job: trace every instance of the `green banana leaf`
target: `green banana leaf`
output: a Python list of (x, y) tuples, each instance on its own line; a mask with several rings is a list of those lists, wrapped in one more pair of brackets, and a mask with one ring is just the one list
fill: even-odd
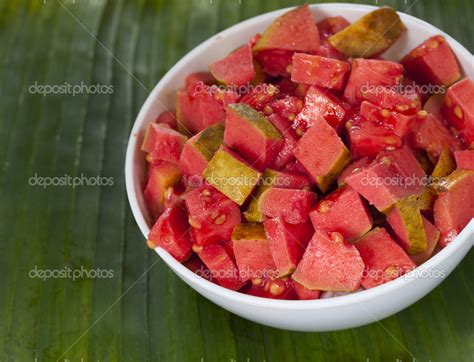
[[(126, 144), (133, 121), (150, 90), (176, 61), (200, 42), (219, 31), (244, 19), (272, 10), (301, 3), (281, 0), (0, 0), (0, 361), (268, 361), (316, 360), (353, 361), (471, 361), (474, 355), (474, 317), (473, 252), (469, 254), (451, 276), (429, 295), (401, 313), (369, 326), (331, 333), (296, 333), (269, 328), (241, 319), (212, 304), (181, 282), (146, 245), (130, 213), (124, 187), (124, 160)], [(472, 52), (474, 48), (473, 25), (474, 3), (470, 0), (363, 1), (373, 5), (389, 5), (433, 23), (463, 43)], [(60, 185), (68, 177), (78, 177), (80, 185)], [(83, 274), (98, 269), (107, 275), (88, 277)], [(94, 183), (89, 181), (98, 175), (103, 178)]]

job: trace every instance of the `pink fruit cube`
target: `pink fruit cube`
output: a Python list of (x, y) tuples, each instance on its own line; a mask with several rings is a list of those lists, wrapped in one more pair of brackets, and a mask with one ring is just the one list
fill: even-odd
[(397, 278), (415, 268), (416, 266), (414, 263), (401, 247), (393, 240), (384, 228), (376, 228), (360, 239), (354, 244), (363, 260), (365, 266), (364, 278), (361, 285), (365, 288), (369, 289)]
[(309, 221), (304, 223), (295, 225), (287, 223), (280, 218), (266, 219), (263, 224), (264, 224), (265, 231), (270, 244), (270, 249), (280, 277), (290, 274), (295, 270), (304, 252), (306, 247), (314, 232), (310, 222)]
[(288, 189), (273, 187), (263, 192), (259, 199), (259, 210), (265, 215), (272, 218), (276, 217), (280, 217), (285, 221), (292, 224), (299, 224), (307, 221), (309, 212), (314, 205), (317, 197), (315, 193), (306, 190)]
[(344, 238), (349, 242), (360, 237), (369, 231), (372, 227), (372, 219), (365, 203), (357, 192), (350, 187), (343, 187), (333, 192), (318, 203), (314, 209), (310, 214), (311, 220), (315, 229), (324, 230), (328, 232), (338, 232), (342, 234)]
[(213, 63), (209, 67), (212, 74), (218, 81), (227, 85), (232, 85), (237, 86), (244, 85), (251, 81), (256, 75), (253, 62), (252, 50), (249, 43), (236, 50), (228, 55), (228, 56)]
[(180, 133), (172, 129), (167, 124), (150, 123), (148, 126), (141, 149), (149, 153), (149, 159), (153, 162), (160, 161), (160, 160), (174, 163), (178, 163), (183, 147), (187, 139), (187, 137)]
[(460, 151), (455, 151), (454, 154), (455, 159), (457, 168), (461, 170), (469, 170), (474, 171), (474, 150), (462, 150)]

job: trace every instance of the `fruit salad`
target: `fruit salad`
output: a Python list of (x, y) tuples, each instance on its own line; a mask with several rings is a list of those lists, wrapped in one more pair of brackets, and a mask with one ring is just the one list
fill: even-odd
[(383, 54), (407, 30), (394, 9), (382, 7), (351, 23), (338, 15), (316, 22), (308, 6), (304, 4), (280, 16), (261, 34), (257, 34), (224, 58), (211, 62), (208, 69), (187, 76), (183, 88), (177, 92), (176, 110), (163, 112), (148, 125), (142, 144), (147, 171), (143, 194), (152, 227), (148, 237), (150, 248), (160, 247), (201, 277), (228, 289), (255, 296), (277, 299), (307, 300), (331, 297), (376, 287), (402, 276), (426, 261), (452, 241), (474, 216), (474, 82), (464, 76), (446, 39), (440, 35), (431, 37), (396, 61), (383, 59)]

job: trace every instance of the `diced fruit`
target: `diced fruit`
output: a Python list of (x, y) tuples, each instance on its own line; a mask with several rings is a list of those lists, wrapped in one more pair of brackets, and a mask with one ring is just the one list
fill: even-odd
[(174, 164), (165, 162), (157, 165), (151, 165), (150, 167), (148, 179), (146, 186), (143, 193), (146, 204), (153, 218), (155, 219), (165, 210), (165, 200), (166, 190), (170, 187), (172, 187), (181, 181), (182, 173), (178, 166)]
[(211, 85), (215, 83), (216, 79), (213, 77), (211, 73), (207, 72), (195, 72), (197, 73), (192, 73), (187, 76), (185, 80), (185, 88), (187, 89), (193, 85), (193, 83), (198, 82), (202, 82), (207, 85)]
[(432, 172), (432, 177), (437, 178), (443, 177), (448, 175), (455, 170), (456, 166), (454, 161), (449, 150), (450, 149), (445, 148), (441, 153), (433, 171)]
[(281, 49), (295, 51), (306, 52), (317, 51), (319, 44), (319, 34), (316, 24), (307, 4), (305, 4), (290, 11), (277, 18), (265, 31), (262, 36), (255, 45), (254, 51), (260, 51), (268, 49)]
[(247, 209), (243, 214), (247, 221), (252, 222), (262, 222), (264, 218), (263, 214), (259, 211), (258, 206), (259, 199), (265, 190), (273, 186), (281, 188), (294, 188), (301, 189), (310, 187), (310, 183), (307, 177), (268, 169), (263, 174), (258, 187)]
[(414, 146), (427, 152), (433, 160), (437, 160), (443, 150), (447, 147), (453, 152), (460, 148), (460, 143), (446, 128), (442, 122), (430, 114), (422, 113), (413, 123), (413, 128), (411, 132), (411, 138)]
[(319, 299), (321, 295), (321, 291), (315, 290), (311, 290), (306, 288), (301, 284), (294, 282), (294, 284), (295, 290), (299, 300), (310, 300)]
[(419, 197), (419, 206), (421, 211), (424, 212), (430, 212), (432, 209), (435, 197), (428, 187), (425, 187), (423, 192), (422, 193)]
[(419, 201), (417, 196), (410, 196), (397, 201), (397, 202), (387, 216), (387, 221), (396, 235), (402, 247), (406, 250), (408, 254), (412, 255), (425, 252), (427, 248), (427, 241), (423, 225), (422, 216), (420, 212)]
[(259, 199), (259, 210), (265, 215), (272, 218), (280, 217), (285, 221), (292, 224), (299, 224), (307, 221), (309, 212), (315, 203), (317, 197), (315, 193), (306, 190), (290, 189), (272, 187), (263, 192)]
[(301, 53), (294, 53), (292, 60), (292, 64), (291, 77), (292, 81), (302, 83), (315, 85), (331, 89), (342, 90), (346, 80), (346, 76), (350, 68), (349, 63), (334, 59), (313, 55)]
[(449, 176), (447, 190), (439, 195), (434, 204), (434, 217), (435, 225), (441, 233), (440, 242), (440, 246), (444, 247), (455, 238), (458, 234), (469, 222), (474, 216), (474, 171), (456, 171)]
[(473, 100), (474, 96), (474, 82), (466, 78), (456, 83), (449, 88), (446, 95), (444, 105), (442, 111), (451, 125), (460, 131), (462, 137), (467, 145), (474, 147), (474, 104)]
[(278, 89), (274, 85), (270, 84), (263, 83), (256, 87), (252, 87), (249, 92), (245, 94), (241, 97), (240, 102), (246, 104), (255, 109), (259, 111), (263, 111), (266, 106), (278, 95)]
[(367, 14), (328, 39), (332, 46), (349, 57), (362, 57), (369, 58), (381, 54), (391, 46), (400, 36), (406, 29), (395, 10), (389, 7), (382, 7)]
[(442, 108), (444, 101), (445, 97), (444, 94), (434, 94), (427, 99), (423, 106), (423, 110), (431, 114), (438, 119), (442, 119), (444, 118), (442, 114)]
[(177, 125), (176, 115), (174, 112), (164, 111), (157, 117), (156, 122), (156, 123), (161, 124), (165, 124), (169, 126), (174, 129), (176, 129)]
[(271, 254), (269, 242), (266, 236), (263, 224), (259, 223), (249, 223), (245, 224), (238, 224), (235, 228), (232, 234), (232, 240), (234, 252), (241, 279), (246, 281), (250, 279), (268, 277), (274, 277), (276, 273), (276, 267)]
[(257, 168), (261, 170), (265, 169), (278, 153), (283, 145), (283, 138), (277, 129), (261, 114), (246, 104), (232, 104), (227, 107), (226, 125), (224, 135), (224, 141), (227, 146), (235, 149), (249, 162)]
[(231, 85), (238, 86), (247, 84), (254, 78), (256, 74), (253, 61), (252, 50), (249, 43), (222, 59), (215, 62), (210, 65), (210, 70), (212, 74), (218, 81), (227, 85)]
[(306, 247), (314, 232), (310, 222), (301, 223), (296, 225), (287, 223), (280, 218), (273, 218), (264, 221), (265, 232), (269, 241), (271, 253), (280, 277), (291, 274), (296, 268), (304, 252)]
[(294, 154), (297, 159), (314, 179), (318, 187), (323, 193), (327, 191), (342, 170), (350, 161), (350, 153), (333, 128), (324, 120), (320, 119), (316, 119), (313, 126), (302, 136), (294, 150)]
[(197, 275), (203, 278), (212, 282), (212, 276), (210, 271), (196, 254), (192, 254), (190, 258), (184, 262), (183, 263), (187, 268)]
[(455, 159), (456, 163), (458, 169), (463, 170), (469, 170), (474, 171), (474, 150), (464, 150), (460, 151), (455, 151), (454, 154)]
[(201, 245), (219, 242), (223, 242), (230, 239), (233, 230), (236, 225), (240, 223), (241, 219), (240, 211), (237, 205), (215, 189), (209, 185), (205, 184), (195, 189), (187, 192), (185, 196), (185, 201), (189, 216), (189, 222), (192, 227), (192, 235), (194, 240), (197, 245)]
[(215, 86), (209, 86), (200, 81), (192, 83), (186, 90), (179, 91), (177, 95), (177, 117), (178, 129), (184, 133), (194, 134), (214, 124), (225, 121), (225, 112), (224, 107), (228, 104), (237, 102), (239, 95), (231, 90), (224, 90)]
[(304, 107), (295, 119), (293, 126), (297, 131), (302, 133), (312, 126), (316, 120), (321, 118), (327, 121), (331, 126), (337, 130), (340, 126), (346, 114), (346, 112), (340, 101), (330, 94), (323, 91), (317, 87), (310, 87), (305, 97)]
[(402, 148), (388, 152), (382, 152), (372, 164), (358, 172), (346, 177), (346, 182), (380, 211), (382, 212), (386, 211), (399, 200), (405, 197), (415, 195), (421, 195), (424, 190), (425, 174), (417, 160), (408, 148)]
[(298, 140), (295, 130), (291, 127), (291, 123), (286, 119), (275, 113), (268, 116), (268, 119), (282, 135), (284, 140), (283, 145), (278, 154), (272, 161), (270, 164), (270, 167), (278, 170), (283, 168), (290, 162), (294, 161), (295, 159), (293, 152)]
[(180, 262), (188, 258), (191, 252), (191, 239), (189, 233), (189, 225), (187, 219), (187, 215), (184, 209), (180, 205), (176, 205), (167, 209), (158, 219), (150, 231), (148, 238), (148, 243), (164, 249)]
[(349, 242), (354, 240), (360, 237), (369, 231), (372, 227), (372, 219), (364, 202), (356, 191), (349, 187), (345, 187), (336, 190), (318, 203), (310, 214), (311, 220), (315, 229), (324, 230), (328, 232), (337, 232), (341, 233), (345, 240)]
[(451, 49), (444, 38), (438, 35), (430, 38), (407, 54), (400, 62), (404, 66), (407, 73), (410, 78), (421, 84), (449, 85), (460, 79), (460, 71), (455, 57)]
[(292, 61), (293, 51), (277, 49), (270, 49), (266, 50), (258, 51), (255, 55), (255, 57), (265, 73), (273, 77), (280, 76), (286, 77), (290, 76), (289, 67)]
[(223, 141), (224, 131), (224, 124), (218, 123), (203, 130), (188, 140), (184, 146), (179, 160), (179, 164), (183, 172), (188, 176), (197, 175), (201, 175), (210, 160), (221, 145)]
[(384, 108), (378, 106), (366, 101), (362, 101), (360, 109), (360, 115), (369, 121), (379, 125), (382, 125), (388, 129), (392, 130), (398, 136), (402, 138), (406, 135), (415, 117), (414, 115), (406, 115)]
[(402, 146), (402, 139), (396, 134), (394, 130), (388, 128), (382, 124), (378, 124), (374, 122), (367, 121), (359, 115), (355, 115), (353, 118), (346, 122), (346, 128), (349, 138), (351, 153), (355, 159), (362, 157), (376, 157), (381, 152), (385, 150), (392, 150)]
[(415, 93), (411, 93), (406, 90), (399, 91), (392, 86), (378, 86), (376, 87), (368, 87), (361, 93), (361, 98), (383, 108), (403, 114), (412, 115), (421, 109), (421, 101), (419, 96)]
[(379, 89), (383, 89), (389, 86), (394, 86), (400, 83), (403, 73), (403, 68), (400, 64), (390, 61), (370, 59), (354, 59), (352, 63), (352, 67), (346, 87), (344, 91), (344, 98), (351, 104), (358, 104), (364, 99), (362, 95), (366, 92), (378, 91)]
[(328, 17), (324, 19), (317, 23), (317, 27), (319, 31), (320, 38), (321, 40), (326, 39), (332, 35), (341, 31), (345, 28), (351, 24), (344, 18), (340, 16), (336, 16), (334, 17)]
[(154, 123), (150, 123), (147, 129), (142, 146), (142, 150), (149, 153), (148, 158), (151, 162), (155, 163), (158, 161), (165, 161), (174, 163), (178, 163), (182, 150), (187, 139), (187, 137), (172, 129), (167, 125)]
[(221, 147), (209, 162), (203, 173), (205, 180), (233, 201), (239, 205), (243, 204), (258, 183), (261, 174), (234, 153), (225, 147)]
[(219, 285), (232, 290), (239, 290), (244, 284), (239, 275), (238, 269), (225, 249), (220, 244), (211, 244), (204, 247), (198, 254), (200, 258), (209, 269), (211, 273), (212, 279), (216, 281)]
[(301, 284), (306, 288), (311, 290), (330, 291), (353, 291), (359, 288), (362, 280), (364, 268), (364, 263), (356, 248), (344, 241), (342, 235), (336, 232), (328, 234), (317, 230), (308, 245), (302, 259), (292, 277), (297, 282)]
[(439, 239), (440, 234), (438, 229), (429, 221), (424, 217), (422, 215), (424, 230), (427, 242), (427, 248), (424, 252), (411, 256), (411, 258), (417, 265), (421, 265), (425, 262), (432, 256)]
[(367, 289), (372, 288), (397, 278), (415, 268), (415, 264), (405, 252), (390, 236), (384, 228), (375, 228), (354, 244), (363, 260), (365, 264), (364, 278), (362, 282), (362, 286)]
[(347, 184), (345, 181), (346, 177), (347, 177), (353, 173), (357, 173), (358, 172), (363, 168), (367, 166), (371, 163), (371, 159), (367, 157), (363, 157), (358, 160), (351, 163), (342, 171), (338, 178), (338, 185), (339, 187), (343, 186)]
[(259, 297), (275, 299), (293, 300), (298, 299), (294, 287), (294, 282), (287, 277), (279, 279), (263, 278), (257, 278), (253, 279), (250, 288), (246, 291), (246, 295), (247, 294)]

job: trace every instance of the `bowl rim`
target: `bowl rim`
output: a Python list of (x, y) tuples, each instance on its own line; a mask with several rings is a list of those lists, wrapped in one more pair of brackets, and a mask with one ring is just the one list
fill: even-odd
[[(398, 278), (379, 286), (351, 294), (329, 298), (312, 300), (279, 300), (249, 295), (228, 289), (207, 280), (199, 276), (179, 262), (166, 251), (158, 246), (154, 249), (167, 265), (181, 278), (185, 281), (194, 279), (195, 283), (209, 294), (213, 294), (221, 298), (257, 307), (272, 308), (282, 310), (330, 309), (335, 307), (346, 306), (363, 302), (397, 290), (421, 279), (413, 274), (431, 270), (436, 270), (436, 266), (440, 265), (465, 243), (471, 242), (471, 248), (474, 241), (474, 218), (469, 223), (453, 241), (427, 261), (410, 272)], [(137, 194), (134, 182), (134, 174), (135, 168), (134, 159), (137, 146), (137, 134), (142, 123), (146, 122), (145, 115), (163, 90), (164, 86), (176, 71), (178, 69), (218, 38), (234, 32), (243, 25), (249, 25), (258, 23), (266, 19), (273, 19), (285, 12), (296, 7), (292, 6), (261, 14), (235, 24), (210, 37), (187, 53), (170, 69), (166, 73), (155, 86), (147, 98), (134, 122), (130, 135), (126, 151), (125, 174), (126, 191), (135, 221), (146, 239), (150, 229), (137, 201)], [(414, 23), (444, 36), (457, 56), (461, 56), (467, 59), (473, 55), (460, 43), (442, 30), (427, 22), (405, 13), (397, 11), (403, 21)], [(339, 3), (326, 3), (324, 4), (309, 4), (311, 10), (318, 9), (333, 11), (355, 8), (369, 11), (376, 10), (379, 6), (361, 4)]]

